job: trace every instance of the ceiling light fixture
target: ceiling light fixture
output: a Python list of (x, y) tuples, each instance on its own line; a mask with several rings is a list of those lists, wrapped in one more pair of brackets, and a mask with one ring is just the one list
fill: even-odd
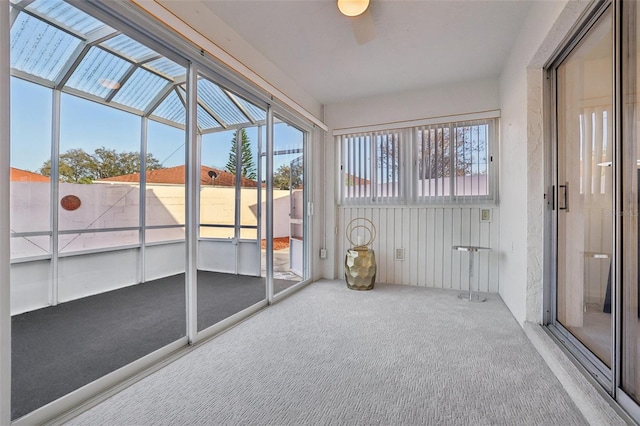
[(360, 15), (366, 11), (369, 5), (369, 0), (337, 0), (337, 6), (341, 13), (347, 16), (354, 17)]

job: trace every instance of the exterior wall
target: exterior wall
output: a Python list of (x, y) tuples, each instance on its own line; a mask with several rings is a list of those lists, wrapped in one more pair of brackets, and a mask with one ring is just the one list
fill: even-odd
[[(452, 220), (444, 221), (444, 217), (474, 216), (478, 210), (467, 206), (442, 208), (411, 206), (396, 206), (392, 209), (369, 207), (365, 209), (349, 208), (335, 208), (333, 217), (327, 217), (327, 237), (328, 259), (323, 266), (323, 278), (333, 278), (342, 276), (346, 246), (344, 235), (345, 220), (359, 211), (369, 213), (379, 220), (385, 219), (375, 225), (393, 231), (385, 236), (390, 241), (402, 242), (408, 257), (399, 269), (395, 267), (394, 252), (386, 247), (381, 252), (376, 251), (378, 265), (384, 265), (377, 280), (382, 282), (411, 284), (450, 288), (468, 288), (457, 274), (452, 282), (447, 282), (450, 276), (443, 272), (442, 279), (428, 278), (427, 269), (431, 270), (440, 257), (428, 257), (427, 247), (435, 242), (427, 237), (426, 228), (421, 228), (424, 235), (420, 239), (415, 231), (419, 225), (416, 221), (425, 220), (429, 216), (443, 225), (443, 235), (458, 235), (459, 229), (453, 229), (458, 225)], [(498, 80), (489, 79), (423, 90), (364, 99), (355, 102), (336, 104), (326, 106), (326, 123), (329, 127), (325, 149), (325, 178), (331, 179), (324, 186), (326, 200), (337, 205), (339, 201), (336, 181), (337, 175), (338, 154), (332, 134), (333, 130), (364, 126), (495, 110), (499, 108)], [(494, 223), (490, 224), (491, 232), (481, 241), (491, 241), (496, 252), (498, 246), (497, 236), (500, 208), (492, 205)], [(443, 246), (450, 245), (442, 253), (450, 254), (451, 244), (476, 243), (472, 233), (462, 233), (459, 241), (441, 240), (437, 244)], [(493, 263), (489, 267), (488, 258), (482, 268), (495, 269), (495, 273), (487, 274), (487, 289), (498, 291), (497, 269)], [(401, 228), (409, 223), (410, 218), (414, 219), (410, 229)], [(492, 262), (497, 262), (498, 252), (490, 256)], [(417, 281), (423, 270), (418, 268), (424, 268), (424, 279)], [(411, 236), (401, 240), (408, 231)], [(393, 220), (389, 222), (389, 213), (393, 214)], [(420, 261), (427, 261), (424, 265), (418, 266)], [(399, 226), (397, 235), (395, 226)]]
[(500, 174), (501, 219), (500, 228), (500, 274), (501, 280), (500, 295), (519, 322), (529, 321), (542, 322), (544, 257), (545, 175), (545, 156), (542, 84), (542, 68), (573, 26), (588, 3), (584, 1), (533, 2), (526, 21), (509, 57), (500, 79), (500, 107), (502, 112), (501, 129)]
[[(154, 229), (150, 244), (145, 249), (144, 278), (139, 270), (139, 248), (120, 249), (124, 246), (139, 245), (139, 234), (138, 230), (88, 234), (76, 239), (77, 234), (60, 235), (60, 245), (63, 253), (70, 253), (60, 257), (57, 281), (59, 301), (63, 302), (136, 284), (141, 281), (150, 280), (185, 272), (184, 228)], [(76, 211), (60, 211), (60, 229), (114, 228), (121, 226), (139, 226), (139, 187), (134, 184), (64, 184), (60, 185), (60, 196), (71, 194), (80, 197), (81, 205)], [(50, 304), (51, 282), (51, 259), (19, 259), (24, 257), (48, 255), (48, 243), (34, 251), (33, 237), (12, 239), (12, 254), (16, 259), (10, 268), (12, 278), (10, 311), (14, 315), (45, 307)], [(207, 270), (260, 276), (260, 250), (257, 242), (247, 241), (236, 244), (226, 239), (230, 229), (206, 228), (209, 237), (221, 237), (221, 241), (199, 241), (199, 267)], [(31, 223), (49, 223), (49, 203), (41, 209), (32, 209), (33, 200), (49, 200), (50, 183), (26, 182), (11, 182), (11, 212), (15, 229), (28, 230)], [(184, 186), (151, 184), (147, 188), (147, 218), (149, 225), (168, 225), (183, 224), (185, 219)], [(226, 187), (203, 187), (201, 191), (201, 218), (204, 223), (234, 224), (235, 189)], [(290, 217), (291, 199), (289, 190), (274, 190), (274, 237), (289, 237)], [(242, 188), (241, 193), (241, 223), (248, 225), (256, 225), (257, 199), (256, 188)], [(256, 230), (245, 230), (246, 239), (255, 239)], [(296, 197), (298, 211), (302, 211), (302, 197)], [(262, 230), (266, 229), (263, 215)], [(262, 212), (267, 209), (263, 200)], [(267, 198), (263, 189), (262, 200)]]

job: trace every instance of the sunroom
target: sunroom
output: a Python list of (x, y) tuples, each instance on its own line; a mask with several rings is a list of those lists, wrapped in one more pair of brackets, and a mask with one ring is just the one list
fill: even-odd
[[(197, 68), (193, 59), (145, 38), (111, 17), (101, 20), (99, 8), (92, 15), (62, 0), (11, 2), (11, 163), (10, 228), (12, 344), (12, 419), (22, 416), (158, 350), (167, 351), (169, 346), (205, 338), (309, 281), (306, 241), (306, 146), (314, 125), (266, 103), (265, 95), (240, 85), (218, 72), (219, 65), (205, 58)], [(47, 378), (35, 389), (33, 377)]]
[[(371, 2), (364, 15), (343, 17), (333, 1), (189, 1), (10, 0), (0, 11), (0, 171), (8, 178), (0, 182), (0, 340), (0, 373), (12, 378), (0, 384), (0, 423), (35, 424), (58, 418), (189, 347), (200, 344), (284, 299), (320, 279), (342, 279), (346, 250), (365, 239), (377, 255), (377, 282), (452, 291), (476, 291), (500, 299), (530, 338), (563, 347), (562, 363), (580, 372), (580, 385), (627, 421), (639, 421), (638, 376), (638, 236), (637, 55), (640, 15), (634, 2), (592, 1)], [(476, 258), (452, 249), (460, 245), (486, 248)], [(577, 405), (584, 397), (571, 382), (567, 391)], [(571, 376), (551, 367), (562, 381)]]

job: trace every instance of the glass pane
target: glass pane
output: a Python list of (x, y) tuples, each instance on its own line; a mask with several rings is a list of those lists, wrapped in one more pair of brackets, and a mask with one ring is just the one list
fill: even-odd
[(99, 97), (105, 99), (110, 95), (112, 91), (119, 88), (123, 77), (126, 73), (133, 65), (129, 62), (122, 59), (104, 50), (97, 47), (92, 47), (75, 70), (67, 82), (67, 86)]
[[(421, 200), (427, 201), (434, 200), (442, 201), (451, 199), (452, 193), (450, 186), (452, 172), (457, 174), (457, 170), (452, 170), (451, 157), (450, 152), (456, 150), (451, 148), (450, 137), (450, 125), (447, 124), (443, 125), (434, 125), (423, 128), (417, 130), (417, 145), (418, 171), (417, 194)], [(460, 174), (464, 173), (463, 169)]]
[(400, 134), (393, 132), (378, 134), (374, 136), (377, 164), (376, 167), (377, 185), (375, 196), (379, 199), (398, 199), (400, 196), (401, 155), (400, 150)]
[(637, 94), (640, 87), (640, 55), (638, 51), (640, 47), (640, 9), (635, 2), (624, 2), (623, 9), (625, 37), (623, 47), (623, 76), (627, 76), (622, 82), (624, 99), (632, 100), (624, 105), (623, 116), (622, 171), (623, 175), (622, 202), (623, 210), (619, 216), (622, 222), (622, 358), (621, 385), (625, 392), (640, 403), (640, 328), (639, 324), (640, 312), (640, 293), (639, 289), (640, 275), (638, 266), (640, 259), (639, 211), (640, 207), (640, 174), (637, 170), (640, 166), (640, 135), (637, 127), (640, 122), (640, 107)]
[(455, 175), (454, 184), (454, 192), (456, 196), (483, 196), (488, 194), (488, 186), (487, 182), (489, 162), (488, 164), (488, 157), (489, 124), (485, 122), (474, 122), (470, 123), (456, 123), (454, 130), (454, 171)]
[(610, 10), (592, 29), (557, 70), (558, 90), (558, 203), (557, 320), (610, 368), (612, 359), (611, 308), (611, 266), (613, 223), (613, 180), (611, 163), (613, 159), (612, 140), (612, 20)]
[(206, 108), (199, 102), (197, 108), (198, 112), (197, 115), (198, 123), (198, 127), (203, 131), (215, 129), (222, 127), (218, 121), (214, 118), (210, 109)]
[(81, 251), (89, 251), (98, 249), (119, 247), (135, 245), (139, 243), (139, 230), (131, 230), (129, 231), (107, 232), (91, 232), (64, 234), (59, 236), (59, 253), (63, 254)]
[(298, 129), (285, 123), (276, 123), (274, 127), (274, 191), (273, 234), (274, 238), (273, 245), (274, 294), (292, 286), (305, 278), (304, 258), (305, 213), (304, 202), (305, 198), (304, 173), (304, 134)]
[[(61, 95), (59, 108), (52, 106), (57, 99), (48, 88), (13, 77), (11, 83), (11, 245), (13, 261), (11, 267), (11, 349), (12, 353), (11, 416), (14, 420), (186, 336), (184, 213), (184, 130), (154, 121), (144, 133), (142, 117), (65, 93)], [(50, 80), (59, 78), (79, 44), (78, 38), (66, 33), (85, 33), (111, 29), (66, 3), (55, 0), (38, 0), (19, 3), (41, 16), (28, 25), (21, 21), (12, 29), (11, 58), (21, 78), (28, 73)], [(101, 48), (93, 47), (68, 82), (71, 87), (101, 97), (113, 94), (132, 65)], [(168, 80), (141, 70), (127, 80), (127, 88), (121, 88), (118, 101), (143, 110)], [(140, 192), (140, 169), (163, 175), (159, 179), (182, 175), (182, 180), (162, 184), (162, 189), (147, 187), (148, 216), (157, 227), (146, 233), (145, 259), (141, 259), (140, 205), (145, 199)], [(52, 143), (59, 128), (59, 156), (51, 159)], [(147, 159), (140, 158), (144, 134), (150, 139)], [(184, 105), (170, 112), (184, 125)], [(66, 31), (58, 30), (42, 21), (49, 15)], [(59, 186), (59, 199), (51, 199), (51, 185)], [(58, 229), (52, 229), (52, 212), (58, 212)], [(129, 55), (144, 54), (150, 50), (140, 46)], [(53, 265), (51, 248), (60, 252)], [(21, 12), (18, 17), (26, 21), (29, 13)], [(59, 127), (53, 115), (60, 110)]]
[(252, 117), (254, 121), (259, 122), (264, 122), (266, 119), (266, 113), (265, 111), (240, 97), (230, 94), (231, 97), (238, 102), (239, 105)]
[(258, 162), (258, 139), (261, 131), (261, 127), (252, 127), (243, 130), (243, 137), (250, 142), (246, 146), (249, 148), (245, 150), (246, 156), (246, 161), (242, 164), (247, 165), (247, 170), (246, 177), (241, 180), (241, 186), (240, 229), (240, 238), (243, 239), (257, 240), (258, 233), (259, 193), (260, 186), (258, 180), (257, 166)]
[(201, 225), (200, 232), (200, 238), (235, 238), (236, 186), (235, 161), (235, 145), (236, 131), (231, 131), (202, 135), (201, 158), (200, 221)]
[(169, 94), (152, 113), (151, 115), (178, 125), (184, 126), (186, 122), (186, 111), (185, 104), (181, 97), (173, 89)]
[(168, 89), (169, 81), (150, 72), (143, 69), (137, 69), (133, 74), (118, 91), (113, 101), (121, 104), (141, 111), (145, 111), (152, 100), (162, 92)]
[(205, 79), (200, 79), (198, 83), (198, 95), (200, 102), (210, 110), (215, 112), (216, 116), (220, 118), (225, 125), (235, 125), (248, 122), (248, 118), (240, 110), (227, 94), (217, 85)]
[[(163, 242), (168, 242), (185, 241), (185, 227), (168, 227), (166, 228), (157, 228), (147, 229), (145, 237), (147, 244), (153, 244)], [(184, 272), (184, 268), (182, 268), (182, 272)]]
[[(139, 225), (139, 180), (140, 160), (140, 117), (69, 95), (63, 95), (61, 105), (60, 179), (60, 230), (74, 230), (134, 227)], [(72, 200), (79, 206), (64, 205), (65, 196), (67, 201)]]
[(129, 37), (123, 34), (120, 34), (107, 40), (100, 44), (110, 49), (117, 52), (121, 55), (126, 57), (133, 62), (139, 62), (143, 59), (159, 55), (157, 53)]
[(61, 0), (36, 0), (27, 7), (28, 10), (33, 10), (43, 15), (49, 20), (77, 32), (85, 35), (93, 31), (103, 28), (108, 28), (105, 24), (65, 2)]
[(14, 238), (11, 239), (11, 258), (15, 259), (27, 256), (38, 256), (50, 253), (49, 236), (36, 236), (31, 233), (51, 232), (51, 186), (48, 167), (51, 153), (51, 120), (52, 90), (14, 78), (11, 78), (11, 135), (10, 208), (11, 232)]
[[(201, 134), (200, 139), (200, 196), (197, 291), (198, 299), (197, 330), (203, 330), (265, 299), (266, 295), (265, 279), (261, 275), (261, 260), (259, 243), (254, 230), (253, 239), (243, 238), (243, 225), (257, 227), (257, 129), (239, 129)], [(212, 82), (201, 76), (198, 83), (198, 122), (203, 132), (207, 130), (206, 123), (215, 121), (212, 117), (229, 116), (228, 105), (222, 103), (222, 96), (230, 103), (229, 98)]]
[(373, 186), (373, 175), (371, 157), (371, 135), (348, 135), (343, 137), (343, 155), (344, 177), (343, 198), (347, 200), (351, 199), (355, 201), (367, 201), (371, 199)]
[[(166, 231), (167, 239), (172, 240), (181, 235), (181, 239), (185, 239), (182, 229), (173, 226), (185, 224), (185, 183), (186, 179), (185, 156), (185, 132), (170, 126), (149, 120), (148, 125), (148, 131), (147, 154), (149, 158), (157, 160), (159, 168), (147, 171), (146, 202), (146, 225), (155, 227), (160, 226), (171, 226)], [(164, 234), (159, 230), (154, 230), (150, 235), (150, 230), (147, 230), (147, 243), (152, 233), (156, 242)]]
[(185, 68), (166, 58), (161, 58), (145, 64), (144, 66), (156, 72), (164, 75), (169, 78), (173, 78), (185, 75), (186, 71)]
[(18, 70), (44, 79), (48, 81), (55, 81), (68, 61), (72, 60), (72, 55), (80, 44), (81, 40), (25, 13), (20, 13), (11, 30), (11, 67)]

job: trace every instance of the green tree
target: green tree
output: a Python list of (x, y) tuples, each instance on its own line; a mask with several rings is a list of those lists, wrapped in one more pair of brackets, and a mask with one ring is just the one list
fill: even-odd
[[(108, 149), (104, 147), (100, 147), (90, 154), (79, 148), (70, 149), (60, 155), (59, 164), (59, 169), (60, 181), (70, 183), (90, 183), (94, 180), (140, 172), (140, 157), (139, 153), (133, 152), (121, 152), (119, 153), (112, 149)], [(146, 170), (152, 170), (162, 168), (161, 164), (151, 153), (147, 154)], [(47, 160), (40, 169), (40, 173), (46, 176), (51, 176), (51, 161)]]
[(430, 179), (454, 176), (472, 175), (474, 163), (486, 164), (487, 142), (486, 137), (487, 125), (470, 125), (468, 126), (455, 126), (451, 134), (449, 127), (431, 128), (422, 131), (420, 136), (419, 143), (420, 150), (418, 154), (419, 167), (418, 174), (421, 179)]
[(301, 161), (292, 161), (293, 170), (290, 165), (284, 164), (278, 167), (273, 177), (274, 188), (282, 190), (301, 188), (303, 184), (303, 170)]
[[(251, 149), (250, 140), (245, 129), (240, 129), (241, 133), (241, 176), (254, 180), (256, 179), (256, 167)], [(233, 174), (236, 174), (237, 144), (238, 137), (237, 136), (238, 130), (233, 133), (232, 145), (230, 149), (228, 162), (225, 167), (226, 171)]]

